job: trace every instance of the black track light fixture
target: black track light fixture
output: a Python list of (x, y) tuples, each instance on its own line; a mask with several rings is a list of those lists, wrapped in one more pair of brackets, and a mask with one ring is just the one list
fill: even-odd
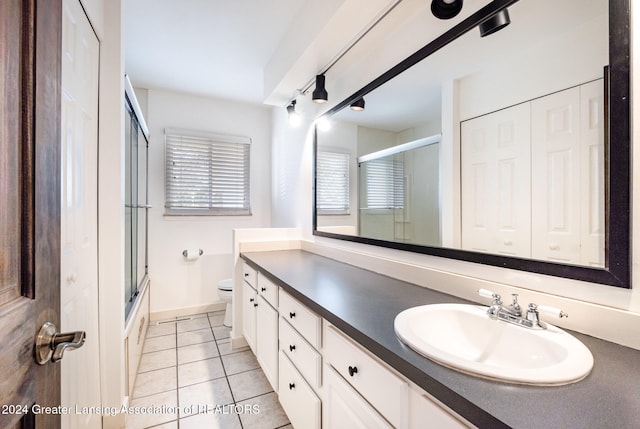
[(436, 18), (443, 19), (450, 19), (458, 15), (462, 8), (463, 4), (463, 0), (432, 0), (431, 5), (431, 10), (433, 14)]
[(510, 24), (510, 19), (507, 8), (501, 10), (479, 25), (480, 34), (482, 38), (483, 37), (490, 35), (500, 30)]
[(312, 101), (315, 103), (323, 103), (327, 102), (328, 98), (328, 94), (325, 88), (325, 75), (316, 75), (316, 83), (315, 88), (312, 94)]
[(361, 111), (365, 110), (365, 102), (363, 97), (359, 98), (350, 105), (350, 108), (355, 111)]
[(286, 108), (288, 115), (289, 124), (294, 127), (296, 127), (300, 125), (302, 119), (300, 115), (295, 110), (296, 101), (295, 99), (291, 101), (291, 102)]

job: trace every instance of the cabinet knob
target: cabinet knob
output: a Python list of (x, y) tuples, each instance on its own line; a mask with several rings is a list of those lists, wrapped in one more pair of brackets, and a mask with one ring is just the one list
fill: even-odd
[(296, 346), (294, 345), (290, 345), (289, 348), (291, 352), (295, 350), (296, 348)]
[(253, 304), (255, 308), (256, 307), (258, 306), (258, 303), (255, 303)]
[(348, 368), (349, 375), (352, 377), (358, 372), (357, 367), (353, 366), (354, 367), (350, 366)]
[(250, 302), (254, 302), (254, 298), (250, 298)]
[(246, 272), (244, 273), (244, 277), (248, 277), (250, 275), (248, 274), (250, 273)]
[(262, 292), (265, 292), (266, 290), (265, 286), (264, 288), (263, 286), (261, 289)]
[(289, 383), (289, 389), (292, 390), (295, 388), (295, 384), (293, 383)]
[(294, 312), (290, 312), (289, 315), (289, 316), (292, 320), (295, 316), (297, 314)]

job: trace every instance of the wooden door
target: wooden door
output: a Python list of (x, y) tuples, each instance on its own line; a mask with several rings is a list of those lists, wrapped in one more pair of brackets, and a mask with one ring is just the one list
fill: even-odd
[[(24, 427), (55, 428), (60, 426), (60, 415), (46, 412), (42, 407), (51, 406), (53, 412), (60, 403), (60, 366), (52, 363), (37, 365), (34, 355), (34, 340), (41, 326), (48, 321), (59, 325), (60, 230), (60, 68), (61, 0), (1, 0), (0, 5), (0, 343), (0, 428)], [(41, 413), (23, 414), (34, 404)]]

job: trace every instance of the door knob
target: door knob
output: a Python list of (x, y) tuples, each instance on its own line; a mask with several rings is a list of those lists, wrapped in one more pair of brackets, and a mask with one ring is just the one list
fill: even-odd
[(66, 349), (75, 349), (80, 347), (84, 344), (86, 335), (84, 331), (80, 331), (65, 333), (57, 332), (56, 326), (50, 322), (46, 322), (41, 328), (36, 338), (35, 349), (36, 360), (40, 366), (50, 361), (56, 362), (62, 359)]

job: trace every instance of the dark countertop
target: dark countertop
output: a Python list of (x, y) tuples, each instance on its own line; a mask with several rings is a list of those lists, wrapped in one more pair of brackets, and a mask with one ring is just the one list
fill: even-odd
[(588, 377), (575, 384), (551, 387), (524, 386), (487, 380), (464, 374), (430, 361), (404, 345), (395, 335), (393, 324), (396, 315), (407, 308), (427, 304), (449, 302), (468, 303), (468, 301), (300, 250), (275, 251), (242, 253), (242, 258), (292, 295), (395, 369), (472, 423), (481, 428), (582, 428), (640, 428), (640, 351), (578, 333), (571, 332), (590, 349), (594, 357), (594, 368)]

